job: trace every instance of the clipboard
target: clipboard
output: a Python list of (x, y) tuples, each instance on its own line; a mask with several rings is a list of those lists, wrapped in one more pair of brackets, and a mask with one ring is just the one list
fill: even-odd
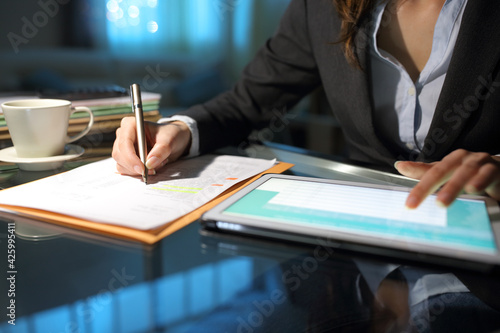
[(212, 200), (187, 214), (173, 221), (167, 223), (157, 228), (148, 230), (141, 230), (120, 226), (90, 221), (83, 219), (63, 214), (56, 213), (45, 210), (6, 205), (0, 204), (0, 210), (10, 214), (15, 218), (15, 216), (20, 216), (34, 219), (40, 221), (100, 234), (132, 241), (135, 241), (151, 245), (159, 241), (165, 237), (177, 231), (200, 218), (202, 214), (212, 208), (257, 179), (264, 174), (271, 173), (281, 173), (292, 167), (293, 164), (282, 162), (277, 162), (273, 167), (261, 173), (240, 182), (234, 185)]

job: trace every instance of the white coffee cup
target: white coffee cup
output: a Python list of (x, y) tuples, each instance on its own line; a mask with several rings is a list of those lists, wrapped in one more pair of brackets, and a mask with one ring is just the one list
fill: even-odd
[[(7, 125), (17, 156), (21, 158), (36, 158), (62, 155), (66, 144), (78, 140), (88, 133), (93, 125), (94, 121), (94, 117), (92, 111), (86, 107), (72, 107), (70, 101), (54, 99), (31, 99), (27, 100), (17, 100), (5, 102), (1, 105)], [(70, 116), (76, 112), (86, 112), (89, 116), (89, 122), (85, 129), (73, 136), (68, 136), (67, 132), (69, 123)]]

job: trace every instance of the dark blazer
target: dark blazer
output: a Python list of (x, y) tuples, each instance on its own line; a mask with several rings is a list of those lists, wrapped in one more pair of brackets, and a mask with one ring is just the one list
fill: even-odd
[(331, 0), (293, 0), (285, 14), (275, 35), (263, 46), (254, 59), (245, 69), (240, 80), (233, 89), (201, 105), (197, 105), (183, 112), (197, 121), (200, 134), (200, 149), (202, 153), (230, 144), (239, 144), (248, 136), (252, 129), (266, 127), (277, 128), (278, 114), (284, 110), (289, 109), (303, 97), (319, 86), (323, 86), (331, 108), (342, 126), (352, 159), (364, 162), (380, 164), (391, 164), (396, 160), (411, 160), (432, 161), (441, 159), (456, 148), (500, 154), (500, 79), (499, 75), (500, 45), (500, 3), (493, 1), (470, 0), (467, 5), (451, 62), (425, 144), (420, 154), (411, 155), (384, 139), (374, 126), (372, 119), (372, 99), (369, 92), (368, 30), (372, 22), (367, 22), (359, 32), (356, 41), (358, 55), (364, 71), (354, 68), (347, 63), (339, 44), (335, 43), (340, 31), (340, 21)]

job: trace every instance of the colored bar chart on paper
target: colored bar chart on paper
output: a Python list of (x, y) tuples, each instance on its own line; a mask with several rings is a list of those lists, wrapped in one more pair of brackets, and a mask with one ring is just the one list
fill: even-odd
[(64, 173), (28, 184), (23, 187), (9, 189), (8, 193), (0, 194), (0, 202), (5, 205), (34, 208), (77, 217), (82, 219), (146, 230), (152, 229), (174, 220), (200, 207), (239, 182), (271, 168), (276, 161), (225, 155), (204, 155), (194, 158), (186, 159), (171, 163), (158, 170), (156, 174), (149, 177), (147, 185), (143, 183), (141, 177), (125, 176), (116, 173), (116, 163), (112, 158), (86, 165)]
[(165, 184), (158, 186), (150, 188), (154, 190), (167, 191), (173, 192), (190, 193), (197, 193), (202, 190), (202, 188), (194, 187), (177, 186)]

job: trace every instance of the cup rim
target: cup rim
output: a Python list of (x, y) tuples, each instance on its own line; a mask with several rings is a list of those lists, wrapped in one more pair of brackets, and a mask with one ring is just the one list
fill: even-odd
[(67, 106), (71, 105), (71, 101), (67, 100), (59, 99), (22, 99), (18, 100), (13, 100), (2, 103), (1, 106), (2, 108), (21, 109), (27, 109), (25, 108), (34, 109), (39, 109), (55, 107)]

